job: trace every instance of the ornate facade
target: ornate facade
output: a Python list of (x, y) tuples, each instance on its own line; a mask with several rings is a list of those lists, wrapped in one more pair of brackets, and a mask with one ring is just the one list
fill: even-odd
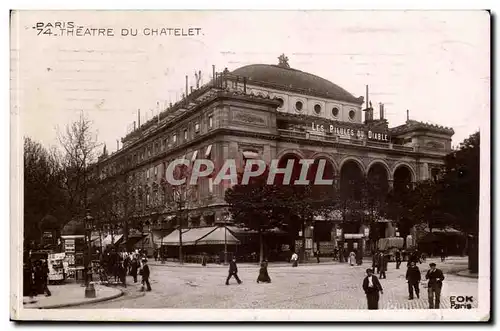
[[(228, 159), (235, 159), (238, 167), (242, 167), (246, 158), (259, 158), (267, 162), (273, 159), (303, 158), (327, 160), (329, 176), (339, 182), (346, 176), (376, 176), (390, 186), (428, 179), (437, 175), (451, 146), (452, 129), (409, 120), (405, 124), (391, 128), (384, 116), (384, 105), (380, 105), (380, 118), (374, 119), (372, 106), (363, 108), (364, 98), (354, 96), (340, 87), (320, 77), (291, 68), (285, 56), (281, 56), (279, 65), (250, 65), (228, 72), (214, 73), (214, 79), (209, 83), (188, 93), (185, 99), (162, 111), (159, 116), (141, 125), (122, 139), (123, 147), (118, 151), (99, 160), (99, 168), (102, 176), (112, 176), (118, 172), (127, 173), (142, 190), (136, 216), (149, 220), (157, 227), (166, 228), (175, 226), (172, 210), (165, 206), (158, 188), (169, 162), (177, 158), (186, 158), (193, 161), (197, 158), (209, 158), (217, 165)], [(186, 207), (189, 211), (189, 226), (211, 225), (229, 217), (224, 199), (225, 186), (214, 186), (211, 178), (203, 178), (196, 188), (196, 198)], [(363, 228), (340, 231), (338, 227), (332, 227), (330, 240), (333, 245), (351, 238), (363, 246), (368, 232)], [(156, 217), (151, 217), (153, 208)], [(305, 236), (313, 237), (306, 231)]]

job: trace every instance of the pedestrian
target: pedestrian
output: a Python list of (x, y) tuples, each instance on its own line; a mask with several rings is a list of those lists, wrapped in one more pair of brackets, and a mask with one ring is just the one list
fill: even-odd
[(119, 274), (120, 280), (123, 286), (126, 287), (126, 278), (128, 265), (126, 261), (127, 261), (127, 258), (126, 258), (120, 263), (119, 268)]
[(380, 294), (383, 294), (383, 289), (377, 277), (373, 274), (373, 270), (369, 268), (366, 271), (367, 275), (363, 281), (363, 289), (366, 295), (368, 308), (370, 310), (374, 310), (378, 309), (378, 305)]
[(382, 252), (379, 255), (379, 278), (382, 279), (386, 279), (386, 274), (387, 266), (388, 262), (387, 255)]
[(317, 259), (317, 263), (320, 263), (320, 252), (321, 251), (317, 250), (316, 255)]
[(414, 290), (417, 298), (419, 298), (419, 283), (421, 279), (421, 274), (419, 269), (415, 262), (412, 262), (408, 268), (406, 274), (406, 279), (408, 283), (409, 299), (410, 300), (414, 299)]
[(352, 250), (351, 253), (349, 255), (349, 264), (352, 266), (354, 266), (356, 262), (356, 255)]
[(131, 273), (130, 271), (132, 278), (133, 276), (134, 283), (137, 283), (137, 275), (139, 267), (139, 262), (136, 256), (134, 255), (131, 262)]
[(257, 279), (257, 283), (261, 282), (270, 283), (271, 283), (270, 275), (269, 277), (267, 266), (268, 268), (268, 263), (266, 259), (264, 259), (261, 264), (260, 267), (259, 274)]
[(298, 256), (294, 251), (291, 257), (292, 267), (297, 267), (298, 265)]
[(234, 276), (234, 277), (238, 283), (239, 284), (243, 283), (242, 282), (239, 278), (237, 274), (238, 271), (236, 263), (236, 259), (237, 258), (233, 257), (229, 264), (229, 271), (228, 276), (226, 280), (226, 285), (229, 285), (229, 282), (230, 278)]
[(42, 293), (45, 293), (46, 297), (51, 296), (51, 293), (48, 287), (48, 277), (49, 271), (48, 264), (46, 260), (43, 260), (41, 264), (41, 271), (40, 275), (41, 279), (40, 278)]
[(441, 250), (440, 254), (441, 260), (441, 262), (445, 262), (446, 254), (445, 255), (445, 251), (442, 247)]
[(402, 261), (401, 259), (401, 255), (402, 255), (400, 250), (398, 250), (395, 252), (396, 268), (397, 269), (399, 269)]
[(445, 278), (441, 270), (436, 268), (436, 263), (429, 263), (430, 269), (426, 275), (426, 279), (428, 279), (428, 291), (429, 309), (440, 309), (440, 298), (442, 286), (442, 283)]
[(205, 253), (203, 253), (202, 256), (202, 266), (203, 266), (205, 267), (207, 263), (207, 258)]
[(151, 291), (150, 280), (149, 282), (150, 275), (150, 271), (149, 267), (147, 263), (147, 259), (143, 259), (142, 261), (143, 265), (141, 271), (142, 269), (142, 289), (144, 289), (144, 285), (146, 285), (146, 291)]
[(340, 246), (338, 252), (339, 261), (340, 263), (344, 262), (344, 251), (343, 246)]
[(372, 260), (372, 270), (376, 273), (378, 273), (379, 254), (379, 252), (377, 251), (373, 253)]

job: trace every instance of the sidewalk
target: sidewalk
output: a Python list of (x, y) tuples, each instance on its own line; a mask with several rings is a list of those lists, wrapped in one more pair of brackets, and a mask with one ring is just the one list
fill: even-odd
[(30, 299), (30, 297), (23, 297), (24, 308), (45, 309), (50, 309), (74, 306), (114, 299), (124, 294), (120, 289), (112, 287), (103, 286), (95, 284), (96, 294), (96, 298), (85, 298), (85, 287), (81, 286), (81, 284), (69, 283), (70, 284), (54, 285), (48, 285), (52, 295), (48, 297), (44, 295), (39, 295)]
[[(151, 266), (181, 267), (202, 268), (202, 264), (196, 263), (186, 263), (186, 262), (182, 265), (175, 261), (165, 261), (165, 263), (161, 263), (161, 261), (154, 261), (154, 259), (150, 259), (147, 263)], [(318, 264), (315, 258), (305, 262), (299, 263), (299, 267), (304, 265), (311, 266), (330, 265), (334, 265), (343, 264), (336, 260), (334, 261), (330, 258), (323, 258)], [(291, 263), (283, 261), (279, 261), (275, 262), (268, 262), (269, 267), (291, 267)], [(257, 262), (252, 263), (248, 262), (237, 263), (238, 267), (245, 268), (252, 268), (259, 267), (259, 263)], [(220, 264), (210, 263), (203, 268), (227, 268), (228, 266), (223, 263)], [(370, 262), (367, 260), (362, 261), (364, 264)]]
[(471, 273), (469, 269), (460, 271), (457, 273), (455, 274), (462, 277), (475, 278), (477, 279), (478, 277), (478, 273)]
[[(210, 263), (203, 267), (202, 267), (200, 263), (188, 263), (184, 262), (181, 266), (178, 261), (165, 261), (165, 263), (161, 263), (161, 261), (156, 261), (153, 259), (148, 259), (148, 265), (153, 266), (180, 267), (196, 268), (227, 268), (227, 265), (221, 264)], [(421, 264), (427, 267), (430, 262), (436, 262), (441, 268), (456, 264), (467, 264), (467, 257), (453, 256), (447, 258), (443, 264), (438, 257), (431, 257)], [(336, 265), (347, 264), (347, 262), (341, 262), (326, 257), (321, 259), (318, 264), (316, 258), (312, 258), (307, 261), (300, 263), (299, 261), (299, 266), (307, 266)], [(269, 267), (291, 267), (291, 263), (284, 261), (274, 261), (268, 263)], [(237, 263), (238, 267), (245, 268), (254, 268), (259, 266), (258, 262), (251, 263), (247, 262)], [(372, 261), (371, 257), (364, 257), (362, 265), (369, 269), (372, 265)], [(406, 268), (407, 261), (401, 262)], [(390, 264), (395, 264), (395, 262), (390, 262)]]

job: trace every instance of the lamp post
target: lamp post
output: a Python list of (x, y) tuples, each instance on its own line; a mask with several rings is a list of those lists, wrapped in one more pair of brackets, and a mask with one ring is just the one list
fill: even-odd
[(223, 217), (225, 232), (224, 231), (225, 236), (224, 241), (224, 264), (226, 265), (228, 264), (227, 239), (227, 215), (224, 215)]
[(92, 279), (92, 264), (91, 241), (91, 237), (93, 225), (93, 218), (88, 210), (84, 219), (84, 223), (86, 231), (88, 234), (88, 239), (87, 243), (88, 247), (88, 260), (86, 280), (85, 295), (86, 298), (96, 298), (96, 293), (94, 285), (91, 281)]
[(174, 197), (176, 201), (177, 205), (177, 210), (178, 214), (177, 216), (178, 220), (179, 238), (179, 261), (181, 265), (183, 264), (183, 260), (182, 247), (183, 246), (182, 239), (182, 235), (183, 215), (183, 211), (185, 203), (186, 192), (184, 191), (182, 186), (178, 187), (174, 192)]

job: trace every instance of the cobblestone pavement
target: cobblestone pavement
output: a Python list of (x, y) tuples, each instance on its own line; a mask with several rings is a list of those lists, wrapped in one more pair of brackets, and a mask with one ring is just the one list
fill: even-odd
[[(269, 267), (269, 273), (272, 279), (272, 284), (257, 284), (256, 279), (258, 272), (258, 266), (239, 268), (239, 276), (243, 282), (240, 286), (232, 279), (229, 286), (224, 285), (228, 270), (221, 268), (152, 266), (151, 285), (154, 291), (139, 295), (140, 284), (127, 287), (125, 296), (115, 300), (83, 306), (82, 308), (214, 308), (247, 309), (257, 308), (280, 309), (366, 309), (366, 299), (361, 286), (367, 266), (366, 262), (363, 266), (350, 266), (346, 264), (314, 265), (302, 265), (296, 268), (288, 266)], [(406, 264), (401, 264), (401, 269), (397, 270), (394, 263), (390, 263), (387, 278), (381, 280), (384, 291), (379, 304), (381, 309), (428, 309), (427, 288), (421, 283), (421, 299), (408, 300), (407, 284), (405, 280)], [(468, 267), (466, 258), (455, 258), (442, 262), (428, 259), (425, 263), (419, 265), (423, 278), (431, 261), (436, 262), (446, 275), (442, 291), (441, 308), (449, 308), (451, 295), (466, 295), (475, 297), (473, 307), (477, 307), (478, 279), (457, 276), (455, 273)]]

